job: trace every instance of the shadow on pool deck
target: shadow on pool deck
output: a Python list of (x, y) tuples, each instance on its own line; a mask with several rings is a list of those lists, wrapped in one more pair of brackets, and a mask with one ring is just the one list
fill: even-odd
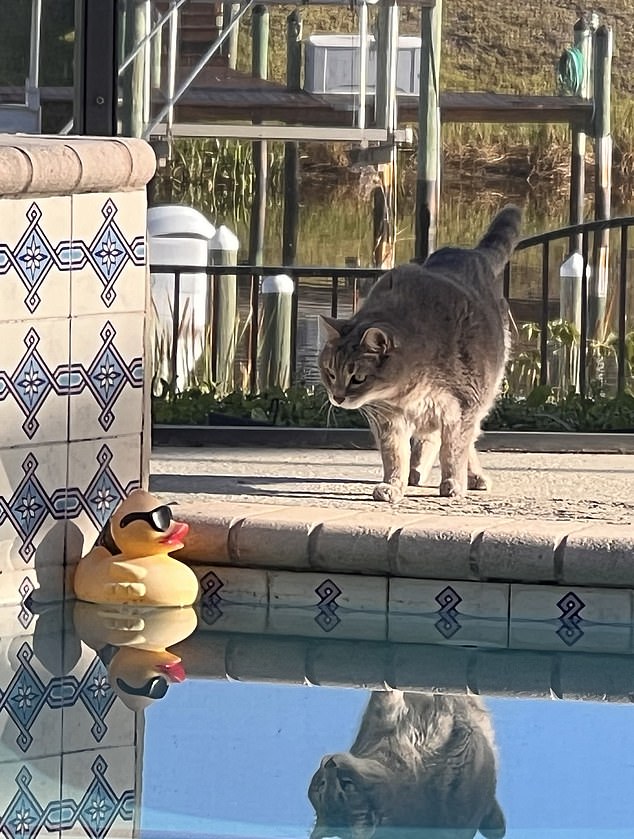
[(243, 502), (328, 508), (353, 511), (406, 513), (418, 515), (473, 516), (579, 521), (626, 525), (634, 523), (634, 456), (614, 454), (481, 453), (482, 463), (494, 482), (491, 492), (469, 492), (463, 499), (445, 499), (438, 496), (439, 473), (435, 468), (426, 487), (409, 488), (406, 498), (395, 508), (372, 500), (372, 487), (381, 477), (379, 454), (373, 451), (235, 448), (220, 447), (213, 449), (157, 448), (152, 457), (150, 488), (170, 500), (187, 503)]

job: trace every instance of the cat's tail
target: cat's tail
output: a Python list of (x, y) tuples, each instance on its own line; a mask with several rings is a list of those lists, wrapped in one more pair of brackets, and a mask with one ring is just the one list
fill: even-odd
[(509, 204), (499, 211), (492, 221), (486, 233), (479, 243), (477, 248), (486, 252), (493, 271), (496, 275), (501, 273), (509, 260), (520, 238), (520, 232), (522, 216), (521, 210), (517, 207)]

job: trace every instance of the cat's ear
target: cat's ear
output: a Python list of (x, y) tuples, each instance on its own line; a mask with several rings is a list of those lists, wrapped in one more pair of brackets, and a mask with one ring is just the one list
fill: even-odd
[(361, 339), (361, 344), (364, 349), (369, 352), (381, 355), (386, 355), (394, 348), (395, 344), (393, 337), (383, 328), (379, 327), (369, 327), (364, 333)]
[(324, 315), (320, 315), (321, 320), (325, 328), (327, 339), (329, 341), (336, 340), (342, 336), (342, 329), (345, 322), (344, 320), (340, 320)]

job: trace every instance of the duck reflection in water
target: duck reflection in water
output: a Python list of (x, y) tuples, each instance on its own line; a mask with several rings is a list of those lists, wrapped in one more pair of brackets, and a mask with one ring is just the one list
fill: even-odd
[(148, 607), (119, 605), (102, 605), (76, 601), (73, 615), (75, 628), (82, 641), (97, 651), (107, 667), (109, 680), (114, 692), (127, 707), (135, 711), (143, 710), (155, 700), (163, 698), (171, 684), (184, 681), (185, 672), (180, 658), (167, 649), (188, 637), (196, 629), (197, 617), (193, 608)]
[(505, 834), (505, 818), (496, 797), (496, 759), (492, 728), (488, 712), (478, 697), (454, 696), (394, 691), (374, 691), (371, 696), (355, 740), (349, 751), (325, 756), (310, 783), (308, 796), (318, 816), (310, 838), (337, 837), (344, 839), (395, 839), (400, 836), (415, 839), (470, 839), (479, 833), (487, 839), (502, 839)]

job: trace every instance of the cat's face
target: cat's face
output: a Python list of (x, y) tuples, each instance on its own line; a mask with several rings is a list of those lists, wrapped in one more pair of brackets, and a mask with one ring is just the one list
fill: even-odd
[(392, 367), (396, 348), (393, 337), (383, 328), (371, 327), (360, 331), (356, 329), (347, 332), (347, 323), (324, 318), (328, 334), (328, 339), (319, 357), (319, 363), (321, 378), (332, 404), (348, 409), (356, 409), (369, 402), (388, 399), (394, 393), (395, 387)]
[(380, 788), (372, 772), (363, 772), (365, 763), (375, 763), (354, 758), (348, 754), (325, 755), (311, 782), (308, 791), (308, 797), (316, 812), (316, 823), (311, 834), (311, 839), (323, 839), (323, 837), (340, 837), (340, 839), (369, 839), (373, 836), (380, 821), (380, 803), (376, 797)]

